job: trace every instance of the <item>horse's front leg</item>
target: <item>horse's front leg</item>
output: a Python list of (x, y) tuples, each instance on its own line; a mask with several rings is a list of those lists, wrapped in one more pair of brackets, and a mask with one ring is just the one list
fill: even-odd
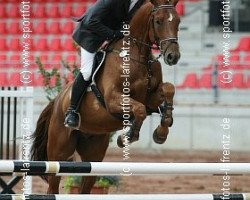
[(163, 104), (159, 105), (161, 117), (161, 122), (155, 130), (153, 134), (153, 138), (156, 143), (161, 144), (165, 142), (167, 138), (169, 131), (169, 127), (171, 127), (173, 123), (172, 111), (173, 109), (173, 99), (175, 92), (175, 88), (173, 84), (167, 82), (160, 85), (158, 89), (151, 97), (151, 106), (149, 105), (150, 108), (155, 110), (155, 105), (163, 100)]
[(108, 98), (111, 99), (106, 103), (107, 109), (111, 114), (115, 114), (116, 115), (118, 114), (122, 116), (126, 113), (126, 117), (128, 113), (132, 118), (133, 116), (133, 121), (129, 122), (127, 118), (125, 119), (124, 117), (123, 123), (124, 127), (126, 127), (124, 131), (128, 131), (126, 133), (119, 136), (117, 140), (117, 143), (119, 147), (123, 148), (126, 142), (131, 143), (138, 140), (139, 138), (139, 133), (142, 125), (147, 115), (145, 105), (129, 97), (124, 97), (126, 98), (126, 102), (130, 102), (126, 106), (130, 108), (130, 112), (126, 112), (123, 111), (128, 109), (122, 105), (123, 99), (123, 95), (117, 91), (116, 94), (113, 90), (112, 94), (112, 98)]

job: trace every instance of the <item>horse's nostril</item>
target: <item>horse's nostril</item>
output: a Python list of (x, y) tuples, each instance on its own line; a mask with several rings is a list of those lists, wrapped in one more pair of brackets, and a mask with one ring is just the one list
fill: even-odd
[(169, 61), (173, 61), (174, 57), (175, 56), (171, 53), (169, 53), (167, 57), (167, 58)]
[(179, 60), (180, 56), (178, 53), (174, 53), (173, 52), (169, 53), (166, 53), (164, 59), (165, 63), (169, 65), (173, 65), (177, 64), (178, 60)]

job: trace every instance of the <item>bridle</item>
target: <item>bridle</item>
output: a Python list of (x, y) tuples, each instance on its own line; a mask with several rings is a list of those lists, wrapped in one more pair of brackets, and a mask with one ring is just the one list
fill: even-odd
[[(178, 44), (178, 38), (176, 37), (171, 37), (164, 39), (160, 40), (156, 39), (155, 34), (156, 36), (154, 25), (153, 19), (154, 21), (154, 15), (152, 15), (152, 13), (156, 12), (161, 9), (175, 9), (175, 6), (170, 4), (165, 4), (167, 5), (162, 5), (154, 7), (151, 11), (149, 21), (149, 23), (152, 22), (153, 26), (154, 35), (155, 43), (152, 44), (146, 43), (135, 38), (131, 36), (129, 36), (133, 41), (135, 43), (139, 43), (150, 48), (150, 49), (159, 50), (160, 50), (161, 53), (158, 58), (162, 55), (164, 55), (167, 50), (167, 47), (164, 52), (163, 49), (163, 44), (166, 42), (174, 43)], [(156, 46), (156, 47), (154, 46), (155, 44)]]
[[(163, 43), (167, 42), (174, 43), (178, 44), (178, 38), (176, 37), (170, 37), (165, 39), (159, 40), (161, 41), (156, 40), (156, 44), (161, 53), (161, 54), (165, 54), (165, 53), (167, 49), (167, 47), (165, 51), (163, 51), (162, 47)], [(152, 15), (152, 13), (156, 12), (161, 9), (175, 9), (175, 6), (170, 4), (166, 4), (168, 5), (162, 5), (155, 7), (151, 10), (151, 14), (152, 21), (154, 33), (154, 39), (156, 34), (155, 35), (154, 21), (153, 23), (154, 19), (154, 15)]]

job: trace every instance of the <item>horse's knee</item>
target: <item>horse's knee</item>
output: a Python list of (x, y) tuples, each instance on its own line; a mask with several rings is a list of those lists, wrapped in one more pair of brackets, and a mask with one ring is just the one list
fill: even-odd
[(118, 105), (115, 104), (117, 103), (112, 100), (108, 101), (106, 104), (106, 108), (107, 112), (111, 113), (112, 114), (119, 113), (120, 111), (118, 109)]
[(172, 96), (173, 97), (175, 93), (175, 86), (171, 83), (168, 82), (162, 85), (164, 86), (162, 88), (164, 92), (167, 96)]
[(143, 104), (139, 104), (139, 105), (134, 106), (133, 110), (132, 110), (135, 116), (135, 118), (136, 118), (143, 121), (146, 117), (147, 115), (146, 109), (144, 105)]

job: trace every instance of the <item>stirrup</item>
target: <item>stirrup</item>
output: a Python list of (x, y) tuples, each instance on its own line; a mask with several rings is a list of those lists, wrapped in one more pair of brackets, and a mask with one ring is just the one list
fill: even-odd
[(77, 130), (81, 129), (80, 128), (81, 122), (81, 117), (80, 113), (74, 110), (67, 110), (65, 114), (65, 118), (67, 116), (69, 112), (73, 112), (78, 115), (78, 120), (79, 118), (78, 123), (79, 124), (75, 127), (70, 127), (67, 123), (66, 124), (64, 120), (64, 126), (70, 128)]

